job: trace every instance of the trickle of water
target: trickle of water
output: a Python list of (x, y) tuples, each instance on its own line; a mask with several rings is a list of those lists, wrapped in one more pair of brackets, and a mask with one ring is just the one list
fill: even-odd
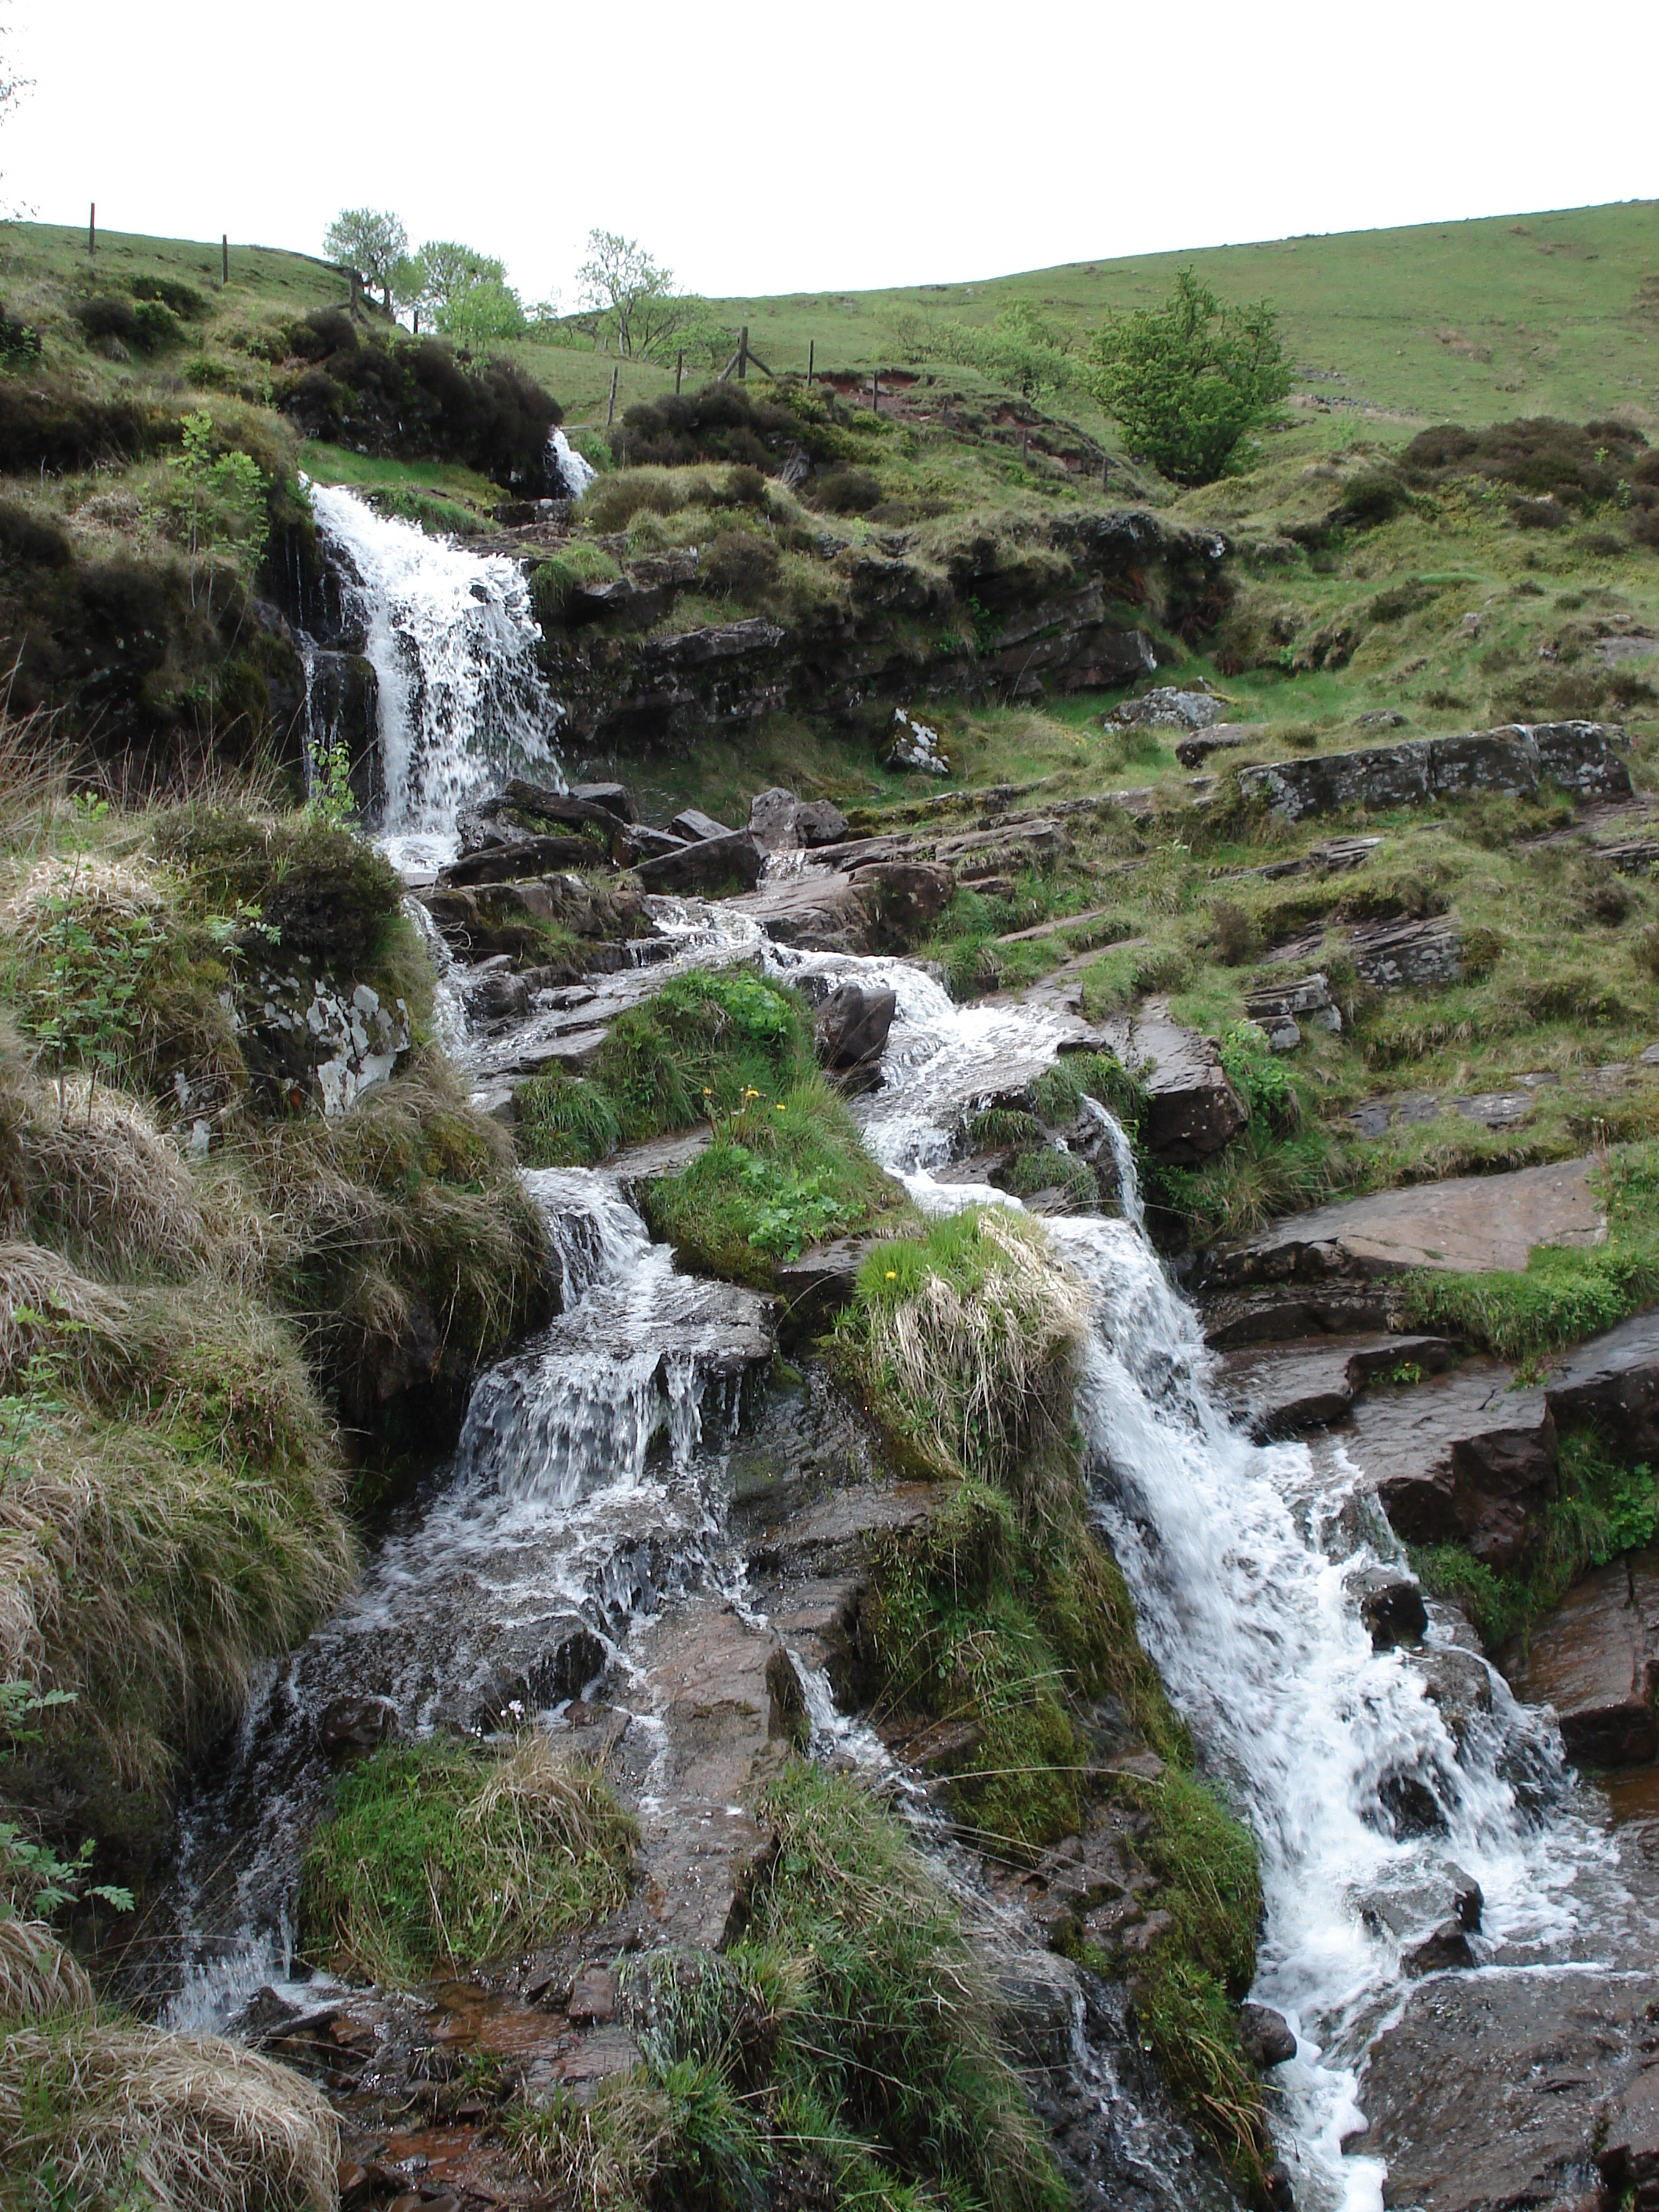
[(563, 428), (555, 427), (549, 441), (550, 469), (562, 485), (565, 497), (580, 501), (599, 473), (591, 464), (571, 447)]
[(538, 630), (519, 563), (504, 556), (476, 556), (404, 520), (380, 516), (348, 489), (313, 485), (310, 495), (319, 532), (337, 567), (356, 581), (347, 595), (365, 629), (365, 653), (378, 677), (378, 736), (386, 799), (381, 841), (396, 866), (431, 866), (454, 858), (459, 810), (508, 769), (533, 767), (539, 779), (564, 784), (553, 743), (562, 715), (535, 662)]
[(438, 1041), (451, 1057), (465, 1065), (469, 1048), (469, 1024), (464, 995), (458, 979), (459, 964), (425, 906), (411, 896), (404, 896), (401, 909), (424, 942), (434, 971), (433, 1029)]

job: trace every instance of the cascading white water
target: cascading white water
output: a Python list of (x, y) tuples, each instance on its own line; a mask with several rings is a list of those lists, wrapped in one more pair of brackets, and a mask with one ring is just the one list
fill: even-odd
[(405, 1729), (481, 1726), (514, 1674), (572, 1632), (615, 1647), (635, 1617), (701, 1580), (719, 1546), (715, 1489), (746, 1373), (770, 1358), (763, 1301), (752, 1292), (675, 1274), (672, 1248), (656, 1245), (611, 1176), (596, 1171), (547, 1170), (524, 1177), (545, 1219), (562, 1311), (533, 1345), (479, 1378), (453, 1462), (393, 1517), (348, 1600), (251, 1700), (234, 1753), (182, 1808), (176, 1949), (184, 1978), (167, 2010), (174, 2027), (221, 2027), (264, 1981), (282, 1982), (289, 1968), (291, 1903), (300, 1854), (329, 1788), (318, 1723), (334, 1698), (369, 1694), (391, 1698)]
[[(1124, 1218), (1064, 1217), (1048, 1223), (1059, 1256), (1090, 1290), (1096, 1327), (1085, 1346), (1077, 1406), (1098, 1512), (1133, 1595), (1144, 1640), (1212, 1770), (1224, 1778), (1257, 1838), (1267, 1912), (1255, 1994), (1286, 2014), (1302, 2047), (1279, 2071), (1283, 2142), (1303, 2212), (1382, 2212), (1383, 2162), (1342, 2148), (1364, 2126), (1359, 2068), (1408, 1989), (1401, 1953), (1448, 1915), (1455, 1887), (1472, 1875), (1485, 1893), (1482, 1958), (1528, 1969), (1642, 1949), (1610, 1840), (1580, 1802), (1549, 1716), (1518, 1705), (1494, 1672), (1492, 1712), (1455, 1741), (1406, 1652), (1375, 1652), (1350, 1585), (1369, 1566), (1404, 1567), (1384, 1518), (1340, 1445), (1255, 1444), (1236, 1430), (1210, 1389), (1212, 1363), (1194, 1310), (1172, 1288), (1146, 1236), (1132, 1149), (1113, 1116), (1091, 1102), (1111, 1142)], [(774, 953), (779, 971), (896, 988), (899, 1001), (883, 1087), (864, 1103), (866, 1143), (931, 1211), (1006, 1198), (943, 1176), (975, 1101), (1010, 1089), (1054, 1055), (1054, 1024), (1023, 1009), (963, 1009), (904, 963)], [(1437, 1808), (1431, 1832), (1397, 1832), (1382, 1791), (1397, 1778), (1422, 1784)]]
[(538, 629), (519, 563), (504, 556), (477, 556), (401, 520), (380, 516), (348, 489), (313, 485), (310, 495), (319, 532), (339, 570), (355, 579), (355, 612), (365, 628), (364, 653), (376, 672), (380, 772), (385, 794), (382, 842), (396, 865), (432, 866), (454, 857), (458, 811), (508, 769), (532, 766), (540, 780), (564, 783), (553, 744), (561, 715), (535, 661)]
[(549, 441), (550, 465), (563, 489), (565, 495), (574, 500), (581, 499), (599, 472), (584, 457), (572, 447), (563, 429), (555, 427)]

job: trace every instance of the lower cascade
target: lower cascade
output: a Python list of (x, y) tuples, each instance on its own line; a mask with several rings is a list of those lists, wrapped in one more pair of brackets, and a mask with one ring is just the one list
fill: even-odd
[[(1614, 1972), (1642, 1957), (1643, 1928), (1611, 1844), (1564, 1765), (1554, 1728), (1492, 1677), (1491, 1709), (1454, 1737), (1405, 1650), (1374, 1651), (1354, 1592), (1367, 1570), (1399, 1567), (1401, 1549), (1342, 1446), (1249, 1443), (1218, 1404), (1195, 1310), (1170, 1283), (1146, 1234), (1127, 1137), (1092, 1101), (1118, 1167), (1122, 1217), (1050, 1218), (1053, 1262), (1081, 1284), (1091, 1315), (1075, 1401), (1095, 1511), (1131, 1586), (1145, 1642), (1208, 1765), (1249, 1820), (1261, 1851), (1267, 1914), (1255, 1996), (1284, 2013), (1298, 2054), (1279, 2069), (1272, 2120), (1299, 2206), (1378, 2212), (1385, 2166), (1363, 2151), (1365, 2053), (1410, 1989), (1409, 1954), (1478, 1884), (1480, 1961), (1490, 1972)], [(406, 1728), (488, 1728), (565, 1711), (601, 1674), (619, 1685), (648, 1748), (663, 1725), (652, 1656), (665, 1605), (711, 1591), (750, 1628), (767, 1623), (748, 1577), (731, 1454), (774, 1347), (764, 1301), (748, 1291), (682, 1274), (605, 1170), (544, 1170), (523, 1175), (550, 1227), (560, 1314), (544, 1334), (479, 1377), (453, 1462), (393, 1516), (349, 1602), (280, 1670), (251, 1711), (228, 1765), (205, 1778), (183, 1814), (173, 2022), (192, 2027), (234, 2018), (262, 1983), (287, 1987), (299, 1842), (325, 1800), (329, 1768), (320, 1747), (343, 1701), (385, 1698)], [(902, 960), (804, 954), (762, 944), (772, 971), (792, 981), (893, 990), (897, 1002), (880, 1085), (859, 1103), (866, 1147), (933, 1214), (1001, 1195), (949, 1179), (961, 1103), (1047, 1066), (1056, 1048), (1053, 1020), (1018, 1008), (959, 1009), (927, 974)], [(791, 1650), (819, 1755), (846, 1759), (858, 1734), (838, 1713), (821, 1671)], [(755, 949), (743, 935), (696, 940), (700, 957), (729, 958)], [(1120, 2091), (1109, 2085), (1101, 2108), (1121, 2132)], [(1175, 2208), (1166, 2172), (1143, 2201)], [(1107, 2081), (1086, 2036), (1079, 2063)]]

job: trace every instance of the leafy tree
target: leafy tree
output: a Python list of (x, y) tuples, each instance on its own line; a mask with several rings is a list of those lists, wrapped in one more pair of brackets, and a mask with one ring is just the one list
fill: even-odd
[(425, 305), (428, 278), (423, 254), (405, 255), (399, 258), (392, 272), (391, 294), (395, 309), (400, 313), (418, 310)]
[(465, 286), (453, 295), (438, 317), (438, 330), (469, 345), (521, 335), (528, 326), (522, 304), (515, 290), (498, 280), (486, 280)]
[(408, 256), (409, 241), (404, 227), (394, 213), (366, 208), (343, 210), (325, 235), (324, 252), (331, 260), (358, 271), (370, 288), (382, 289), (389, 313), (392, 307), (393, 276), (398, 264)]
[(428, 240), (406, 267), (407, 291), (394, 282), (394, 293), (401, 304), (429, 311), (435, 330), (469, 343), (520, 334), (526, 327), (525, 311), (517, 294), (505, 281), (505, 264), (499, 259), (454, 240)]
[(1137, 310), (1100, 331), (1093, 343), (1094, 384), (1102, 405), (1121, 422), (1133, 448), (1178, 483), (1200, 483), (1219, 476), (1241, 441), (1289, 391), (1292, 377), (1278, 331), (1277, 313), (1265, 300), (1244, 307), (1224, 307), (1189, 267), (1178, 274), (1170, 299), (1159, 308)]
[(685, 303), (673, 290), (672, 271), (655, 263), (638, 241), (596, 228), (588, 234), (588, 258), (576, 271), (583, 305), (594, 314), (594, 337), (615, 337), (618, 352), (625, 356), (641, 356), (662, 348), (684, 317)]
[[(211, 416), (204, 410), (181, 418), (181, 450), (167, 462), (174, 481), (169, 502), (185, 530), (191, 562), (191, 592), (194, 603), (197, 559), (212, 551), (228, 561), (245, 584), (251, 581), (263, 556), (269, 532), (268, 484), (263, 473), (250, 455), (234, 448), (216, 453), (216, 435)], [(211, 605), (212, 580), (210, 573), (208, 605)]]

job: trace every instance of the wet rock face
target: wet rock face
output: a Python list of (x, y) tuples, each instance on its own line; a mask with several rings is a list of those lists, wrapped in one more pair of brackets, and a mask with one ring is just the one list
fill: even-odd
[(1608, 1767), (1649, 1764), (1659, 1754), (1659, 1552), (1647, 1551), (1592, 1572), (1569, 1592), (1559, 1608), (1535, 1629), (1524, 1657), (1511, 1656), (1504, 1666), (1514, 1693), (1528, 1701), (1551, 1705), (1557, 1713), (1568, 1756), (1578, 1765)]
[(1283, 761), (1240, 771), (1240, 787), (1246, 797), (1260, 796), (1272, 811), (1292, 821), (1352, 807), (1389, 808), (1484, 793), (1528, 797), (1553, 784), (1585, 797), (1623, 796), (1631, 791), (1628, 769), (1615, 747), (1623, 743), (1623, 731), (1591, 721), (1533, 726), (1515, 725), (1450, 737), (1414, 740), (1304, 760)]
[(1488, 1360), (1468, 1360), (1456, 1369), (1411, 1387), (1370, 1395), (1355, 1411), (1351, 1449), (1370, 1478), (1397, 1534), (1409, 1543), (1461, 1542), (1496, 1572), (1517, 1564), (1546, 1506), (1558, 1493), (1556, 1430), (1541, 1389), (1514, 1390), (1512, 1370)]
[(1559, 1421), (1574, 1425), (1594, 1424), (1611, 1445), (1634, 1461), (1659, 1459), (1659, 1312), (1637, 1316), (1571, 1353), (1547, 1378), (1547, 1395)]
[(895, 990), (870, 991), (856, 984), (845, 984), (831, 993), (818, 1009), (814, 1030), (818, 1060), (828, 1069), (841, 1071), (855, 1069), (880, 1060), (897, 1006)]
[(1400, 2021), (1377, 2039), (1360, 2089), (1370, 2128), (1361, 2148), (1387, 2159), (1389, 2202), (1443, 2212), (1511, 2212), (1516, 2207), (1589, 2207), (1620, 2199), (1599, 2197), (1595, 2161), (1620, 2179), (1659, 2151), (1647, 2050), (1654, 2032), (1650, 2011), (1659, 1987), (1650, 1974), (1637, 1978), (1487, 1972), (1429, 1982), (1413, 1994)]
[(1145, 1139), (1153, 1156), (1174, 1164), (1190, 1164), (1219, 1152), (1247, 1126), (1247, 1112), (1228, 1083), (1215, 1042), (1174, 1020), (1165, 997), (1147, 999), (1132, 1015), (1120, 1016), (1101, 1026), (1097, 1040), (1128, 1069), (1144, 1073), (1149, 1100)]

